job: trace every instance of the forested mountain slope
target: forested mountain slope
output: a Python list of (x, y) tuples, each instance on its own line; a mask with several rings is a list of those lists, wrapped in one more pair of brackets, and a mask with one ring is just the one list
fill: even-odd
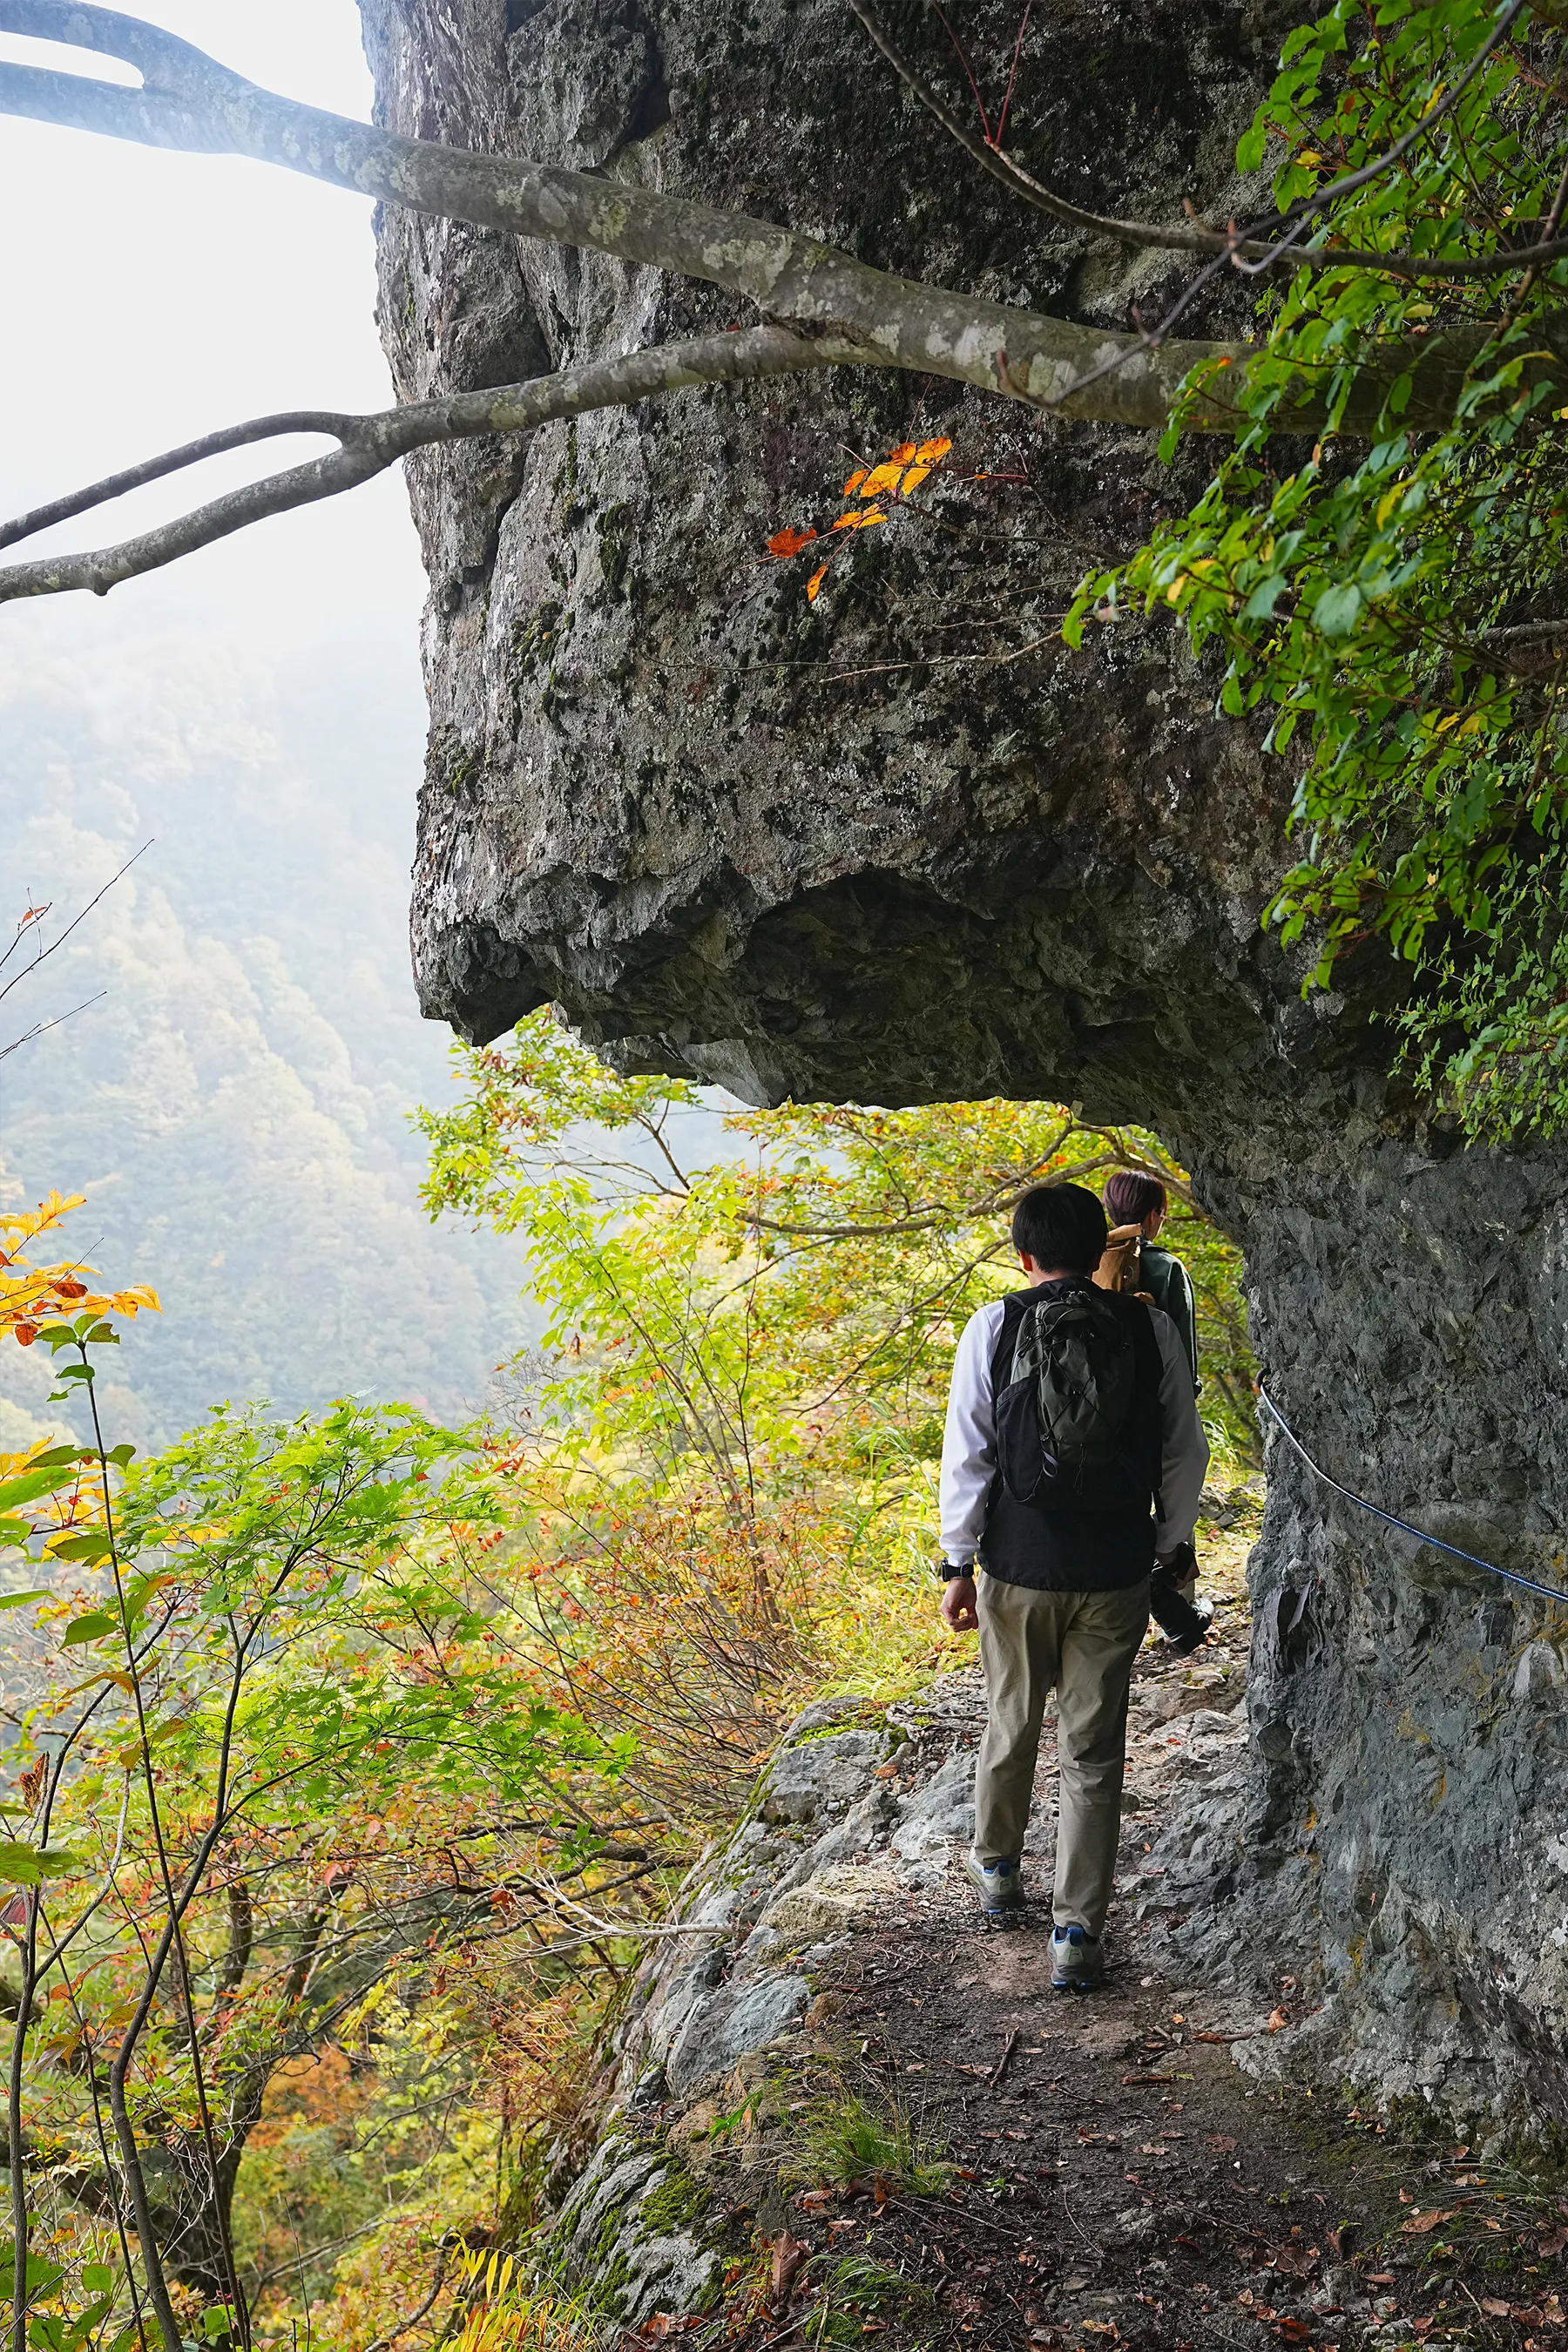
[[(481, 1401), (491, 1369), (526, 1336), (521, 1247), (449, 1226), (434, 1231), (416, 1198), (425, 1154), (406, 1113), (445, 1090), (446, 1033), (417, 1019), (407, 989), (405, 915), (410, 802), (423, 726), (416, 683), (352, 640), (276, 666), (261, 653), (240, 672), (225, 640), (118, 637), (84, 693), (79, 665), (45, 661), (16, 632), (0, 654), (0, 791), (12, 889), (0, 923), (45, 900), (68, 918), (146, 843), (152, 845), (58, 954), (10, 998), (2, 1042), (94, 998), (62, 1025), (0, 1062), (0, 1177), (7, 1206), (33, 1202), (51, 1187), (88, 1192), (80, 1241), (122, 1278), (154, 1282), (167, 1310), (156, 1332), (128, 1330), (112, 1403), (120, 1433), (143, 1445), (165, 1442), (221, 1398), (261, 1394), (291, 1410), (350, 1391), (422, 1401), (439, 1418), (459, 1418)], [(48, 1384), (47, 1366), (8, 1352), (0, 1410), (37, 1412)]]

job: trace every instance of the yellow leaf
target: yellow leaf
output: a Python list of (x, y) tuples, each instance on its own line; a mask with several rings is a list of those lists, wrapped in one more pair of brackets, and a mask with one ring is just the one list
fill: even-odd
[(859, 486), (861, 495), (868, 499), (885, 495), (897, 488), (906, 461), (901, 459), (895, 462), (882, 462), (864, 478)]
[(814, 574), (807, 583), (805, 593), (808, 601), (816, 601), (826, 574), (828, 565), (825, 562)]

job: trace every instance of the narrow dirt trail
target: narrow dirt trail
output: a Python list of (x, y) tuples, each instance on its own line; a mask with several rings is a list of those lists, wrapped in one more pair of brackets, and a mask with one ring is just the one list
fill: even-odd
[[(1240, 1768), (1246, 1740), (1244, 1530), (1211, 1556), (1206, 1587), (1221, 1600), (1215, 1637), (1189, 1662), (1152, 1643), (1139, 1660), (1130, 1720), (1128, 1793), (1105, 1985), (1089, 1996), (1050, 1990), (1053, 1727), (1047, 1723), (1025, 1870), (1030, 1902), (1020, 1924), (1003, 1929), (980, 1920), (956, 1851), (909, 1892), (879, 1891), (821, 1971), (800, 2046), (753, 2111), (710, 2101), (688, 2120), (698, 2139), (720, 2131), (709, 2175), (727, 2206), (733, 2261), (723, 2311), (649, 2322), (625, 2339), (626, 2348), (677, 2332), (740, 2352), (805, 2352), (864, 2337), (896, 2352), (980, 2346), (1066, 2352), (1267, 2352), (1275, 2346), (1568, 2352), (1561, 2299), (1568, 2206), (1551, 2181), (1480, 2168), (1425, 2123), (1405, 2136), (1334, 2098), (1267, 2082), (1232, 2053), (1284, 2021), (1296, 1987), (1286, 1978), (1261, 2008), (1172, 1979), (1154, 1964), (1160, 1870), (1150, 1855), (1178, 1787), (1220, 1792)], [(980, 1737), (985, 1704), (977, 1671), (947, 1677), (918, 1710), (886, 1785), (918, 1787)], [(896, 2125), (907, 2140), (903, 2164), (811, 2168), (814, 2118), (851, 2111)], [(863, 1854), (868, 1895), (879, 1864)]]

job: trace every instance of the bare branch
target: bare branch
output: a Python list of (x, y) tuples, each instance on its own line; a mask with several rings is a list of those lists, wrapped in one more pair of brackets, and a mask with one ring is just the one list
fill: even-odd
[(516, 385), (473, 392), (362, 416), (311, 412), (279, 415), (219, 432), (40, 509), (0, 532), (1, 545), (44, 528), (65, 509), (76, 515), (223, 449), (301, 430), (330, 434), (341, 443), (338, 451), (235, 491), (138, 538), (105, 550), (0, 569), (0, 602), (86, 588), (100, 595), (128, 578), (147, 573), (261, 520), (354, 488), (415, 449), (471, 437), (526, 432), (544, 422), (700, 383), (720, 383), (867, 360), (854, 345), (823, 334), (811, 339), (766, 326), (661, 345)]
[[(38, 36), (128, 58), (146, 78), (142, 90), (37, 68), (0, 65), (0, 110), (167, 149), (243, 154), (422, 214), (599, 252), (712, 284), (758, 303), (766, 318), (865, 345), (873, 363), (942, 375), (1029, 403), (1064, 403), (1079, 375), (1125, 352), (1127, 362), (1093, 405), (1097, 418), (1141, 426), (1163, 422), (1184, 374), (1203, 357), (1246, 357), (1246, 345), (1188, 344), (1178, 354), (1147, 353), (1139, 336), (1120, 336), (895, 277), (777, 224), (589, 174), (407, 139), (263, 91), (184, 43), (83, 0), (0, 0), (0, 29)], [(1230, 430), (1236, 421), (1227, 403), (1215, 403), (1210, 429)]]
[(263, 417), (212, 434), (110, 477), (78, 493), (54, 500), (0, 527), (0, 548), (12, 545), (207, 458), (285, 435), (326, 435), (341, 438), (340, 429), (349, 421), (340, 415), (310, 411)]
[[(1244, 369), (1250, 345), (1194, 341), (1160, 345), (892, 276), (779, 225), (595, 175), (411, 140), (260, 90), (189, 46), (129, 17), (75, 0), (0, 0), (0, 27), (127, 58), (145, 78), (142, 90), (33, 68), (0, 67), (0, 110), (164, 148), (247, 155), (419, 213), (588, 250), (712, 284), (757, 303), (767, 319), (854, 343), (865, 362), (942, 376), (1054, 412), (1139, 428), (1163, 426), (1184, 377), (1205, 361)], [(1413, 381), (1402, 420), (1410, 427), (1448, 423), (1467, 358), (1487, 340), (1484, 326), (1388, 349), (1386, 363), (1364, 368), (1340, 429), (1353, 433), (1374, 425), (1388, 386), (1407, 373)], [(1193, 431), (1233, 431), (1239, 415), (1222, 372), (1186, 421)], [(1568, 249), (1565, 239), (1449, 272), (1487, 278)], [(1303, 430), (1322, 421), (1310, 384), (1298, 405), (1274, 411), (1275, 430)], [(1530, 363), (1554, 385), (1565, 369), (1551, 352)], [(1158, 231), (1159, 240), (1185, 247), (1194, 231)]]
[[(22, 970), (0, 985), (0, 1000), (9, 994), (13, 989), (33, 974), (44, 961), (63, 946), (108, 894), (153, 845), (150, 841), (143, 844), (79, 910), (48, 945), (38, 949)], [(23, 919), (11, 944), (0, 956), (0, 969), (6, 962), (19, 942), (26, 934), (26, 919)], [(0, 536), (0, 545), (5, 543), (4, 536)]]
[[(289, 434), (321, 434), (338, 441), (336, 451), (247, 486), (120, 546), (0, 569), (0, 601), (86, 588), (100, 594), (262, 520), (355, 488), (413, 450), (464, 438), (529, 431), (547, 420), (691, 387), (843, 364), (900, 369), (947, 377), (1060, 415), (1149, 429), (1163, 425), (1184, 380), (1202, 367), (1205, 389), (1184, 415), (1188, 430), (1229, 433), (1240, 420), (1239, 391), (1255, 350), (1247, 343), (1167, 340), (1164, 332), (1111, 333), (895, 277), (777, 225), (596, 176), (406, 139), (262, 90), (186, 43), (135, 18), (75, 0), (0, 0), (0, 30), (50, 39), (127, 60), (143, 76), (141, 89), (33, 68), (0, 65), (0, 110), (164, 148), (247, 155), (426, 215), (609, 255), (712, 284), (758, 303), (770, 323), (616, 357), (524, 384), (454, 395), (363, 417), (300, 410), (227, 427), (37, 509), (0, 530), (4, 547), (216, 455)], [(895, 47), (873, 0), (850, 0), (879, 47), (955, 139), (1016, 191), (1069, 226), (1137, 245), (1208, 255), (1211, 267), (1310, 261), (1289, 243), (1265, 245), (1197, 224), (1153, 226), (1096, 215), (1055, 195), (960, 121)], [(1483, 322), (1388, 347), (1361, 369), (1338, 429), (1352, 434), (1373, 429), (1396, 379), (1409, 387), (1401, 417), (1407, 429), (1448, 424), (1470, 363), (1494, 331)], [(1568, 253), (1568, 237), (1472, 265), (1418, 262), (1422, 276), (1494, 277)], [(1523, 383), (1568, 389), (1568, 360), (1555, 351), (1561, 315), (1544, 324), (1545, 344), (1521, 362)], [(1315, 429), (1325, 415), (1314, 383), (1303, 376), (1300, 397), (1273, 408), (1271, 430)], [(1319, 203), (1384, 168), (1435, 120), (1436, 109), (1379, 163), (1324, 190)], [(1413, 257), (1334, 254), (1331, 262), (1395, 269)], [(1516, 0), (1492, 37), (1499, 40), (1529, 2)]]

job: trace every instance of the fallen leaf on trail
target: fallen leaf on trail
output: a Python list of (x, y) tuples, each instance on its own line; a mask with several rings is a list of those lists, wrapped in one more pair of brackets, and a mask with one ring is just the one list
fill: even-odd
[(1229, 2154), (1234, 2153), (1238, 2146), (1235, 2137), (1220, 2134), (1209, 2136), (1206, 2143), (1209, 2148), (1216, 2152)]
[(1406, 2205), (1413, 2204), (1415, 2200), (1410, 2192), (1401, 2187), (1397, 2193), (1399, 2201)]
[(791, 528), (782, 530), (770, 537), (766, 543), (768, 552), (781, 559), (793, 557), (819, 535), (814, 528), (800, 530)]
[(1510, 2305), (1505, 2301), (1493, 2298), (1483, 2298), (1480, 2305), (1481, 2310), (1489, 2315), (1507, 2318), (1510, 2315)]
[(810, 2252), (810, 2247), (805, 2242), (795, 2240), (787, 2230), (773, 2242), (771, 2278), (772, 2294), (776, 2302), (788, 2295), (798, 2273)]
[(1281, 2273), (1302, 2278), (1307, 2276), (1321, 2257), (1319, 2250), (1288, 2243), (1274, 2249), (1269, 2257), (1272, 2266)]
[(1306, 2342), (1310, 2340), (1310, 2327), (1304, 2322), (1292, 2316), (1288, 2315), (1276, 2319), (1273, 2323), (1276, 2334), (1283, 2340), (1295, 2343)]
[(1288, 2027), (1290, 2021), (1287, 2013), (1282, 2008), (1277, 2008), (1270, 2012), (1267, 2021), (1268, 2030), (1271, 2032), (1276, 2032)]
[(1538, 2250), (1542, 2257), (1552, 2257), (1562, 2253), (1568, 2245), (1568, 2229), (1560, 2228), (1540, 2239)]
[(1402, 2225), (1404, 2232), (1407, 2234), (1426, 2234), (1440, 2224), (1457, 2217), (1461, 2209), (1444, 2209), (1412, 2214)]

